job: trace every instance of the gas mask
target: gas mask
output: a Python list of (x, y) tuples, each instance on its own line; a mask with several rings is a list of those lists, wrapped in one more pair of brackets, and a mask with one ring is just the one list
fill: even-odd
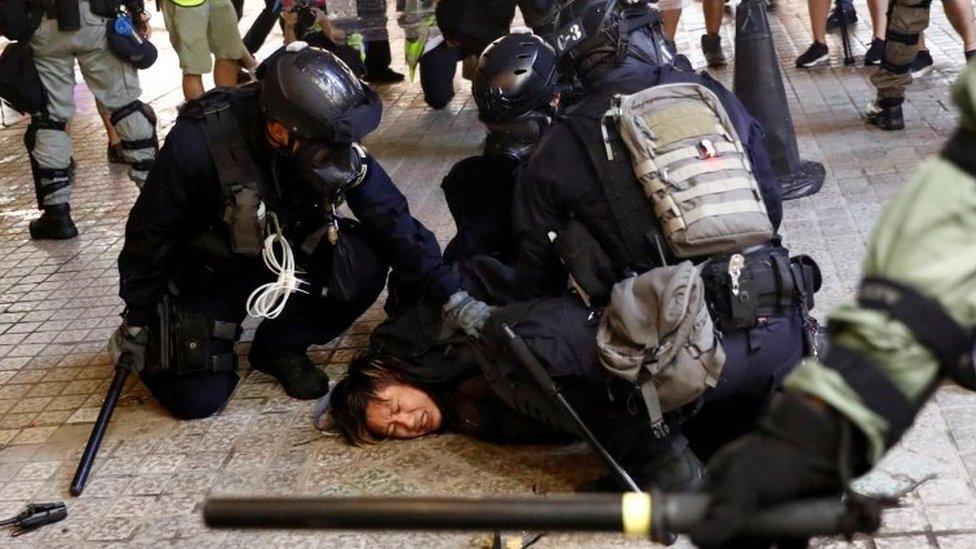
[(526, 160), (535, 146), (544, 134), (550, 123), (549, 117), (544, 114), (536, 112), (531, 112), (509, 121), (485, 124), (488, 132), (484, 152), (485, 156), (495, 156), (509, 158), (519, 162)]
[(332, 145), (321, 141), (301, 142), (294, 154), (299, 180), (318, 196), (333, 204), (340, 201), (342, 195), (360, 184), (366, 176), (366, 150), (358, 143), (341, 146)]

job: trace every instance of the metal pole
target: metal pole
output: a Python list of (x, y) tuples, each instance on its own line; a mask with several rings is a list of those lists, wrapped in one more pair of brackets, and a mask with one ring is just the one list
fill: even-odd
[(512, 330), (508, 324), (503, 324), (502, 329), (506, 337), (509, 347), (543, 391), (549, 393), (568, 417), (574, 422), (589, 445), (602, 459), (607, 467), (614, 473), (623, 488), (635, 492), (641, 492), (640, 488), (633, 479), (604, 447), (586, 425), (563, 395), (559, 386), (551, 377), (522, 338)]
[[(275, 499), (217, 498), (206, 501), (203, 511), (205, 523), (212, 528), (264, 528), (347, 530), (405, 530), (530, 531), (623, 532), (662, 540), (666, 534), (686, 533), (704, 518), (710, 497), (703, 494), (626, 494), (582, 494), (526, 498), (417, 498), (401, 497), (379, 498), (300, 498)], [(790, 502), (761, 511), (750, 517), (741, 531), (741, 535), (769, 538), (797, 538), (851, 534), (876, 530), (879, 524), (879, 512), (873, 507), (846, 504), (837, 497)]]
[(130, 371), (128, 367), (120, 365), (116, 369), (114, 377), (93, 427), (70, 487), (70, 494), (78, 497), (83, 491), (109, 422)]

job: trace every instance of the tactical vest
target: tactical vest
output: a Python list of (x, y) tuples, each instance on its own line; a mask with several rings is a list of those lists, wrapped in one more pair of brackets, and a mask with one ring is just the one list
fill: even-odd
[(234, 104), (242, 100), (246, 101), (258, 93), (259, 87), (254, 85), (237, 88), (217, 88), (188, 103), (180, 110), (179, 117), (199, 120), (212, 157), (223, 196), (223, 202), (219, 214), (230, 230), (231, 249), (234, 253), (255, 256), (261, 253), (264, 236), (262, 216), (262, 199), (269, 196), (269, 188), (245, 140), (246, 134), (232, 108)]

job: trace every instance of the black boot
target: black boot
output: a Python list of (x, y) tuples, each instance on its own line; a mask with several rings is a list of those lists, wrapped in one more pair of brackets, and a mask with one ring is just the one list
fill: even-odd
[(865, 113), (866, 122), (887, 131), (903, 129), (905, 126), (903, 116), (901, 103), (888, 100), (880, 100), (870, 103)]
[(57, 204), (59, 205), (44, 206), (42, 215), (29, 223), (29, 232), (32, 239), (39, 240), (43, 239), (62, 240), (73, 238), (78, 235), (78, 231), (70, 216), (70, 206), (67, 204)]
[(326, 373), (317, 367), (307, 356), (304, 352), (276, 349), (261, 345), (252, 345), (248, 358), (252, 367), (277, 379), (290, 397), (302, 400), (316, 399), (327, 393), (329, 388), (329, 379)]
[(366, 82), (377, 84), (402, 82), (405, 78), (403, 74), (394, 71), (389, 67), (392, 61), (389, 40), (381, 40), (367, 43), (365, 64), (366, 68), (366, 72), (363, 78)]

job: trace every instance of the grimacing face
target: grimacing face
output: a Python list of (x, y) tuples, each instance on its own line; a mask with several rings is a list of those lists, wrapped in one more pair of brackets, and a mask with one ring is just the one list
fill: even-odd
[(440, 429), (442, 421), (441, 411), (428, 394), (419, 388), (403, 383), (391, 383), (376, 392), (377, 400), (369, 402), (366, 409), (366, 426), (370, 433), (380, 437), (405, 439), (414, 438), (434, 433)]

